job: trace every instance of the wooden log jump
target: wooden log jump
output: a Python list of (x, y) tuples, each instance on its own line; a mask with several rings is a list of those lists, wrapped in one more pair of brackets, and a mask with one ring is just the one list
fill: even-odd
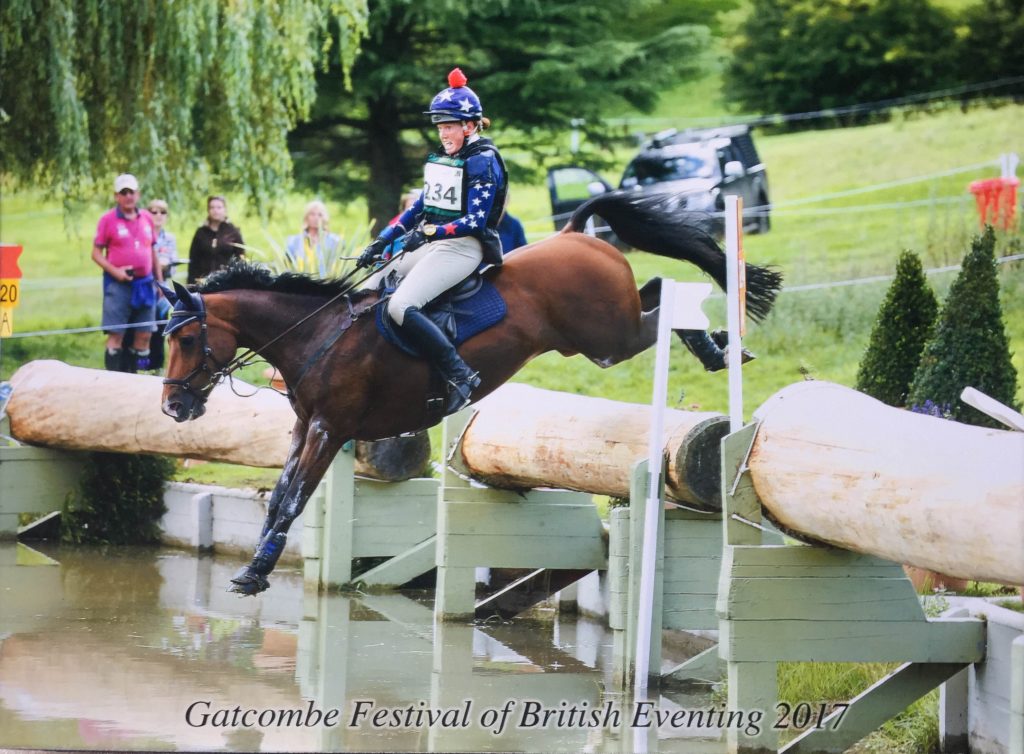
[[(481, 401), (461, 440), (461, 460), (474, 478), (496, 487), (517, 489), (551, 487), (628, 498), (632, 465), (646, 455), (651, 407), (534, 388), (519, 384), (507, 384)], [(672, 410), (668, 414), (665, 431), (668, 460), (666, 497), (700, 509), (715, 510), (720, 509), (720, 441), (728, 432), (728, 420), (719, 413)]]
[(785, 529), (831, 545), (967, 579), (1024, 585), (1024, 433), (982, 428), (893, 408), (854, 390), (826, 382), (802, 382), (780, 390), (754, 413), (759, 424), (748, 462), (755, 491), (768, 515)]
[[(268, 468), (281, 468), (288, 452), (295, 415), (285, 395), (235, 381), (244, 399), (225, 386), (211, 392), (205, 415), (198, 421), (178, 423), (160, 411), (162, 384), (160, 378), (76, 367), (58, 361), (42, 360), (24, 364), (11, 378), (14, 389), (8, 408), (12, 436), (21, 442), (44, 447), (73, 450), (160, 454)], [(383, 442), (356, 444), (356, 474), (394, 482), (420, 475), (430, 458), (429, 440), (423, 435)]]

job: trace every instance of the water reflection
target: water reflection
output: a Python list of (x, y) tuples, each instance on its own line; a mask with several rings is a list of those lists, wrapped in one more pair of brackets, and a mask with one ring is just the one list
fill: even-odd
[[(20, 544), (0, 543), (0, 747), (159, 750), (585, 751), (612, 752), (635, 750), (629, 708), (611, 684), (611, 638), (602, 625), (586, 620), (517, 621), (498, 625), (435, 624), (428, 598), (405, 595), (318, 596), (303, 591), (300, 570), (278, 569), (271, 592), (255, 600), (222, 591), (237, 562), (165, 550), (118, 548), (63, 548), (36, 553)], [(661, 740), (649, 740), (650, 751), (723, 751), (722, 744), (698, 740), (705, 732), (663, 730)], [(707, 706), (708, 699), (661, 698), (659, 707)]]

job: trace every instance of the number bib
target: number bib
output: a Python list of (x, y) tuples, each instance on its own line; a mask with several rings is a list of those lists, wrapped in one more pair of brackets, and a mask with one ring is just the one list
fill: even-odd
[(424, 168), (424, 185), (423, 198), (425, 208), (447, 213), (463, 214), (463, 181), (464, 169), (461, 165), (457, 167), (436, 162), (428, 161)]

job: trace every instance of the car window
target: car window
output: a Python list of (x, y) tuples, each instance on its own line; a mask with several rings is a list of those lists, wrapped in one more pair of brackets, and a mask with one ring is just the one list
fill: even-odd
[(649, 185), (663, 182), (696, 178), (717, 178), (720, 174), (718, 162), (713, 153), (702, 151), (691, 151), (671, 156), (642, 155), (633, 160), (625, 171), (622, 182), (623, 187), (632, 187), (638, 185)]
[(560, 201), (584, 199), (588, 199), (593, 195), (590, 189), (591, 184), (601, 180), (596, 174), (589, 170), (582, 168), (568, 167), (550, 171), (550, 176), (554, 183), (555, 194)]

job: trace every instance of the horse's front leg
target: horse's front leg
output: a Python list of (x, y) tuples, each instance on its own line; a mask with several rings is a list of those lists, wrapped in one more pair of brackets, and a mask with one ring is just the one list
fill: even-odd
[(268, 510), (269, 528), (264, 533), (250, 564), (239, 571), (231, 580), (229, 591), (252, 596), (269, 588), (268, 576), (274, 568), (285, 546), (289, 528), (301, 512), (346, 438), (332, 433), (317, 416), (309, 422), (304, 436), (298, 444), (298, 456), (286, 487), (283, 475), (272, 497), (274, 507), (272, 519)]
[(305, 421), (298, 419), (293, 428), (291, 442), (282, 472), (268, 502), (267, 513), (260, 537), (261, 541), (271, 529), (277, 517), (281, 502), (287, 491), (295, 474), (306, 439), (307, 425)]

